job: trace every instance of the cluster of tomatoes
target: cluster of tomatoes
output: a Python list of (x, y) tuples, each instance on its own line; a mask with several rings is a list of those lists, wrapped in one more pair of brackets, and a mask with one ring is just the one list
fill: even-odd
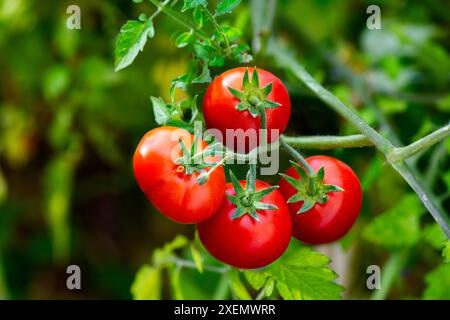
[[(239, 268), (252, 269), (268, 265), (281, 256), (286, 249), (292, 236), (307, 244), (320, 244), (332, 242), (344, 236), (357, 219), (362, 203), (362, 193), (358, 178), (349, 166), (337, 159), (327, 156), (317, 155), (305, 159), (310, 171), (296, 163), (284, 173), (278, 187), (256, 179), (256, 174), (250, 170), (247, 179), (239, 181), (230, 173), (231, 182), (226, 183), (225, 172), (218, 156), (207, 154), (200, 165), (191, 160), (208, 147), (206, 142), (197, 139), (186, 130), (163, 125), (146, 133), (139, 144), (133, 159), (135, 177), (141, 189), (156, 208), (171, 220), (181, 223), (197, 224), (200, 240), (211, 255), (223, 262)], [(274, 137), (270, 136), (270, 129), (278, 129), (281, 133), (286, 129), (290, 115), (290, 101), (288, 93), (282, 82), (270, 72), (248, 68), (235, 68), (224, 73), (214, 79), (205, 94), (203, 102), (203, 113), (207, 127), (217, 129), (224, 133), (228, 129), (261, 129), (261, 112), (265, 113), (265, 126), (268, 131), (267, 142), (273, 142)], [(207, 180), (199, 184), (199, 177), (207, 173)]]

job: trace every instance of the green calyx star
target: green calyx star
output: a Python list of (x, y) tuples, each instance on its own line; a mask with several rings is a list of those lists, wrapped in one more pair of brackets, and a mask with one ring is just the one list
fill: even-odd
[(239, 99), (240, 103), (236, 105), (236, 109), (242, 111), (247, 110), (255, 119), (259, 114), (261, 108), (266, 109), (272, 109), (280, 106), (280, 104), (276, 102), (266, 99), (272, 90), (273, 83), (271, 83), (260, 89), (259, 83), (259, 79), (258, 72), (255, 66), (252, 76), (252, 80), (250, 82), (249, 76), (248, 69), (246, 69), (243, 80), (243, 91), (239, 91), (231, 87), (228, 88), (232, 95)]
[(293, 203), (303, 201), (303, 203), (297, 214), (303, 213), (313, 208), (316, 203), (323, 204), (329, 200), (328, 193), (335, 192), (341, 192), (345, 190), (338, 186), (325, 184), (323, 183), (325, 172), (324, 167), (320, 168), (316, 174), (312, 176), (307, 175), (304, 169), (296, 162), (290, 161), (301, 178), (298, 180), (290, 176), (283, 174), (279, 174), (298, 191), (298, 192), (288, 199), (286, 203)]
[(233, 219), (239, 218), (246, 214), (248, 214), (257, 221), (260, 221), (256, 210), (275, 210), (279, 208), (272, 204), (265, 203), (258, 201), (279, 187), (277, 186), (272, 186), (255, 192), (255, 168), (249, 170), (247, 177), (245, 189), (244, 189), (236, 177), (230, 170), (231, 181), (235, 191), (236, 195), (231, 195), (227, 194), (229, 201), (238, 207), (232, 216)]
[(181, 150), (181, 156), (175, 160), (175, 163), (179, 165), (180, 171), (184, 171), (187, 175), (191, 174), (195, 172), (205, 173), (207, 168), (212, 167), (217, 164), (214, 162), (204, 162), (205, 154), (201, 151), (198, 150), (199, 146), (199, 135), (195, 133), (193, 142), (189, 150), (183, 141), (179, 138), (179, 143)]

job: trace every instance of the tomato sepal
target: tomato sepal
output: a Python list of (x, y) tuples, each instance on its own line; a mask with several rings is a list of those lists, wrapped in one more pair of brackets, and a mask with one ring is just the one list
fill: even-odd
[(258, 72), (255, 66), (252, 74), (252, 78), (250, 82), (248, 69), (245, 71), (243, 79), (243, 90), (241, 91), (238, 90), (229, 86), (227, 88), (231, 94), (235, 97), (240, 101), (235, 108), (240, 111), (248, 111), (254, 119), (259, 116), (261, 106), (265, 109), (273, 109), (282, 105), (277, 102), (272, 101), (267, 98), (271, 92), (273, 87), (273, 83), (272, 82), (261, 88), (260, 88)]
[(230, 169), (230, 178), (236, 195), (225, 194), (230, 202), (236, 206), (236, 211), (232, 214), (232, 219), (236, 219), (248, 214), (257, 221), (260, 221), (258, 215), (257, 210), (276, 210), (279, 208), (275, 205), (261, 202), (260, 200), (278, 188), (278, 186), (271, 186), (261, 190), (255, 191), (255, 175), (254, 168), (252, 168), (248, 171), (245, 189), (241, 184), (232, 171)]
[(299, 179), (296, 179), (288, 175), (281, 173), (280, 174), (288, 183), (298, 191), (287, 200), (287, 203), (293, 203), (303, 201), (303, 204), (297, 212), (297, 214), (302, 214), (312, 209), (317, 203), (324, 204), (328, 202), (329, 198), (327, 194), (335, 192), (342, 192), (346, 190), (336, 185), (326, 184), (323, 183), (325, 172), (324, 166), (320, 168), (314, 176), (306, 173), (304, 168), (294, 161), (290, 161), (299, 175)]

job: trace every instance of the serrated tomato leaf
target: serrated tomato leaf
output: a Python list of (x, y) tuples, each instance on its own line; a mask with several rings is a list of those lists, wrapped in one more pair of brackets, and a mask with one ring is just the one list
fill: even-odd
[(128, 22), (124, 25), (123, 25), (117, 38), (115, 49), (115, 71), (118, 71), (130, 65), (134, 60), (140, 51), (142, 51), (148, 38), (152, 38), (154, 35), (154, 29), (152, 20), (149, 19), (145, 21), (135, 20), (126, 21)]
[(333, 281), (337, 278), (337, 274), (327, 266), (330, 262), (329, 258), (324, 255), (309, 248), (304, 247), (299, 249), (284, 256), (276, 263), (260, 271), (246, 271), (245, 275), (250, 284), (256, 289), (260, 289), (267, 281), (275, 281), (274, 285), (278, 292), (283, 298), (288, 300), (297, 299), (311, 300), (312, 299), (341, 299), (341, 292), (345, 289), (341, 286)]

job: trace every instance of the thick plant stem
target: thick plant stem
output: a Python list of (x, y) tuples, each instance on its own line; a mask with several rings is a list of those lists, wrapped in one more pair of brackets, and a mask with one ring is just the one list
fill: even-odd
[(447, 125), (414, 142), (404, 147), (398, 148), (393, 149), (389, 156), (390, 161), (394, 162), (403, 160), (410, 157), (426, 148), (427, 148), (446, 138), (450, 135), (450, 124)]
[(339, 136), (303, 136), (295, 137), (283, 136), (283, 140), (290, 145), (295, 147), (326, 150), (328, 149), (343, 148), (356, 148), (360, 147), (373, 146), (373, 143), (364, 135), (357, 134), (359, 135)]

